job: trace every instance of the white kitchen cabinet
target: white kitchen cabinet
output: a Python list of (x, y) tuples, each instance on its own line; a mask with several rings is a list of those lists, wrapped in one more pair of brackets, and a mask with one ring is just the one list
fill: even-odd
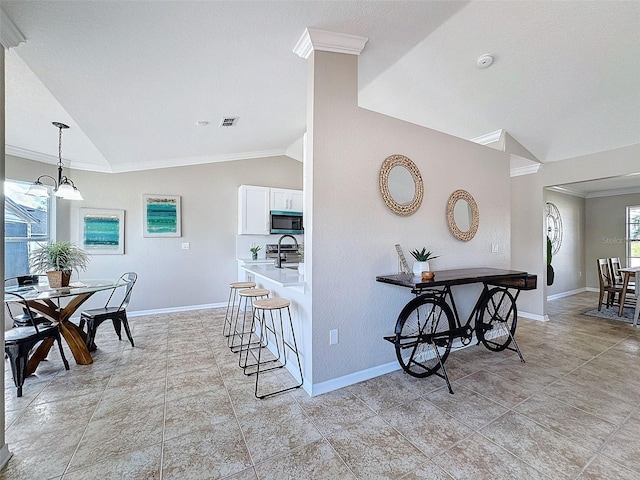
[(299, 190), (271, 188), (270, 191), (270, 209), (274, 210), (282, 211), (303, 212), (303, 192)]
[(268, 235), (270, 230), (270, 187), (243, 185), (239, 186), (238, 211), (238, 234), (245, 234)]

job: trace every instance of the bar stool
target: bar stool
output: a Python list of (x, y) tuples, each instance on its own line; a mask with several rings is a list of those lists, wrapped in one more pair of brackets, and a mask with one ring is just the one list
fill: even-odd
[[(247, 349), (247, 358), (250, 351), (257, 363), (247, 364), (245, 360), (244, 372), (247, 376), (255, 374), (256, 378), (254, 395), (260, 399), (298, 388), (302, 386), (303, 380), (301, 365), (290, 310), (290, 300), (282, 298), (267, 298), (253, 301), (254, 315), (253, 319), (260, 322), (260, 339), (256, 346)], [(270, 392), (262, 395), (258, 394), (260, 374), (272, 370), (285, 367), (287, 363), (287, 348), (295, 355), (300, 376), (300, 383), (294, 386)], [(262, 351), (269, 343), (269, 331), (273, 336), (277, 358), (269, 360), (262, 359)], [(291, 338), (291, 342), (286, 340), (283, 325), (283, 313), (285, 309), (288, 316)], [(264, 369), (265, 364), (276, 362), (276, 365)], [(249, 367), (256, 367), (255, 372), (246, 373)], [(269, 319), (272, 326), (266, 324)]]
[[(270, 293), (269, 289), (249, 288), (239, 290), (238, 295), (239, 297), (238, 308), (233, 325), (233, 334), (228, 339), (228, 345), (234, 353), (240, 352), (248, 348), (257, 344), (257, 342), (251, 342), (251, 337), (255, 330), (253, 321), (247, 323), (247, 310), (251, 307), (251, 319), (254, 315), (253, 304), (256, 299), (262, 299), (267, 297)], [(240, 321), (240, 310), (243, 309), (242, 325), (239, 330), (238, 325)], [(239, 337), (240, 343), (236, 343), (236, 337)], [(250, 323), (250, 329), (246, 330), (248, 323)], [(245, 343), (245, 337), (248, 337), (247, 341)], [(243, 304), (244, 299), (244, 308), (242, 308)]]
[(236, 303), (237, 293), (240, 290), (250, 288), (254, 288), (257, 284), (254, 282), (233, 282), (229, 284), (230, 289), (228, 301), (223, 328), (223, 336), (227, 338), (232, 335), (232, 320), (234, 315), (234, 311)]

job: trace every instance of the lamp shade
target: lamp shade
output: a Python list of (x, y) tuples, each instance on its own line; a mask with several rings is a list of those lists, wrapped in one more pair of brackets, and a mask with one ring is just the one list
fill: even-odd
[(49, 192), (46, 186), (40, 183), (33, 183), (29, 188), (25, 195), (28, 195), (38, 197), (47, 197), (49, 196)]
[(72, 192), (63, 197), (69, 200), (74, 200), (83, 201), (84, 199), (81, 194), (79, 190), (75, 187), (72, 187)]
[(70, 184), (64, 183), (60, 185), (59, 185), (55, 193), (56, 196), (65, 199), (70, 199), (73, 194), (74, 189)]

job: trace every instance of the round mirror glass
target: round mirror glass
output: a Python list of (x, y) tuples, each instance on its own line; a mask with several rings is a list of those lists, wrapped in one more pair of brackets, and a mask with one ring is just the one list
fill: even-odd
[(454, 217), (455, 223), (458, 229), (463, 232), (467, 232), (470, 230), (472, 221), (472, 214), (470, 206), (468, 202), (463, 199), (459, 199), (454, 206)]
[(475, 235), (479, 225), (479, 213), (477, 205), (470, 193), (464, 190), (456, 190), (449, 198), (447, 205), (447, 219), (450, 230), (455, 237), (462, 241), (470, 241)]
[(413, 199), (415, 191), (415, 183), (410, 171), (406, 168), (402, 166), (397, 166), (392, 168), (389, 174), (388, 185), (390, 194), (395, 202), (402, 205), (408, 205)]
[(379, 186), (384, 201), (388, 208), (394, 213), (401, 216), (407, 216), (413, 214), (419, 207), (422, 201), (424, 188), (420, 173), (416, 165), (407, 157), (400, 155), (393, 155), (386, 158), (382, 164), (379, 176)]

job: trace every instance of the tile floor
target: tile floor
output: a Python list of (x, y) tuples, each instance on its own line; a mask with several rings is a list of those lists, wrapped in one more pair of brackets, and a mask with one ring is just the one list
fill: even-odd
[[(479, 346), (453, 353), (446, 364), (454, 383), (455, 396), (447, 393), (440, 378), (415, 379), (399, 371), (314, 398), (299, 390), (261, 401), (253, 398), (251, 381), (242, 374), (221, 337), (223, 309), (132, 318), (135, 348), (117, 338), (107, 324), (99, 330), (94, 364), (63, 371), (54, 355), (27, 381), (22, 399), (16, 398), (10, 377), (6, 375), (6, 439), (14, 456), (0, 474), (0, 479), (238, 479), (502, 479), (640, 479), (640, 330), (623, 323), (578, 315), (596, 304), (595, 294), (585, 293), (549, 303), (551, 322), (544, 323), (521, 319), (516, 333), (527, 362), (523, 364), (511, 353), (491, 353)], [(276, 382), (292, 381), (287, 373), (279, 373)]]

